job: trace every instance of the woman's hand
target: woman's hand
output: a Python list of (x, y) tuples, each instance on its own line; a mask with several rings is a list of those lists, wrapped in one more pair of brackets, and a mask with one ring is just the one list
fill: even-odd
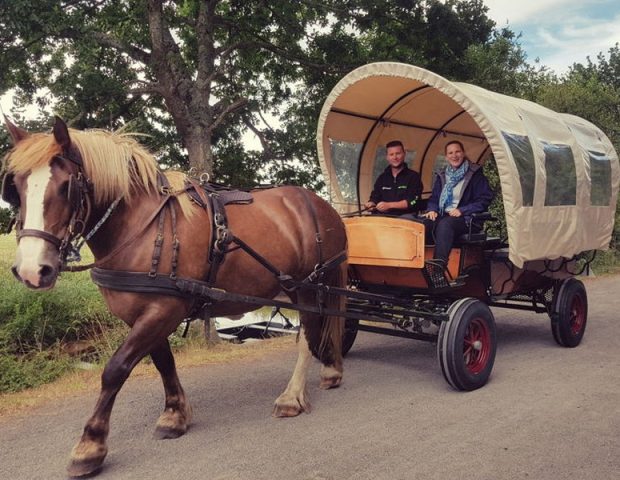
[(448, 212), (448, 215), (452, 217), (458, 217), (462, 216), (462, 215), (461, 211), (457, 208), (454, 209)]

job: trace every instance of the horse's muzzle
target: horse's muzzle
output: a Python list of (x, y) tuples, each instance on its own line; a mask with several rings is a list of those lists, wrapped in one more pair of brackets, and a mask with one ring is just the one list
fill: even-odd
[(11, 267), (11, 271), (17, 280), (18, 280), (24, 284), (29, 288), (34, 289), (49, 289), (53, 288), (58, 277), (59, 272), (58, 268), (48, 264), (40, 265), (39, 266), (38, 270), (20, 270), (19, 266), (16, 264)]

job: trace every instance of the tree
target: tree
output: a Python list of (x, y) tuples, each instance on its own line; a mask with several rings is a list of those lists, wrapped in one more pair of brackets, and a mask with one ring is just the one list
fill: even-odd
[[(0, 92), (15, 87), (21, 101), (47, 105), (52, 95), (56, 112), (79, 128), (96, 127), (117, 128), (131, 121), (131, 129), (152, 135), (145, 140), (161, 157), (162, 163), (216, 173), (219, 180), (251, 183), (262, 170), (270, 178), (317, 186), (313, 135), (316, 117), (327, 92), (348, 70), (370, 61), (393, 60), (419, 64), (445, 75), (461, 77), (467, 74), (466, 52), (469, 46), (488, 43), (494, 27), (481, 0), (420, 1), (416, 0), (298, 0), (124, 0), (14, 0), (0, 3)], [(259, 137), (263, 151), (246, 151), (240, 138), (249, 129)], [(265, 113), (281, 118), (282, 126), (267, 125)]]
[(571, 113), (587, 119), (603, 130), (613, 143), (616, 150), (620, 150), (620, 48), (618, 44), (609, 49), (609, 57), (599, 52), (596, 64), (588, 57), (586, 65), (575, 63), (564, 77), (551, 79), (540, 87), (536, 100), (542, 104), (556, 111)]

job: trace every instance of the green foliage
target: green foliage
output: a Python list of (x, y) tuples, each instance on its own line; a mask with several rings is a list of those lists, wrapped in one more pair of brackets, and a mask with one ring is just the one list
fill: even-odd
[(13, 353), (26, 354), (32, 351), (41, 351), (52, 346), (59, 340), (68, 341), (82, 338), (93, 323), (98, 323), (110, 328), (119, 323), (108, 312), (95, 286), (85, 274), (69, 280), (61, 279), (55, 290), (44, 292), (38, 292), (26, 289), (14, 280), (7, 270), (3, 272), (0, 283), (3, 294), (0, 300), (0, 348)]
[(506, 240), (508, 236), (504, 209), (499, 175), (496, 163), (494, 157), (490, 157), (486, 162), (483, 168), (483, 172), (487, 179), (491, 188), (495, 195), (489, 208), (489, 212), (498, 220), (495, 222), (486, 222), (485, 229), (490, 235), (499, 237)]
[(32, 388), (47, 383), (51, 382), (72, 369), (72, 360), (67, 356), (49, 352), (38, 352), (25, 356), (15, 355), (0, 351), (0, 393), (14, 392), (28, 388)]
[[(32, 103), (52, 108), (78, 128), (117, 128), (131, 122), (131, 129), (151, 135), (145, 141), (166, 165), (184, 168), (201, 165), (215, 173), (214, 180), (247, 186), (260, 182), (295, 183), (318, 189), (322, 187), (315, 149), (316, 120), (326, 94), (345, 73), (367, 62), (388, 60), (406, 62), (426, 67), (440, 74), (460, 80), (475, 78), (482, 69), (474, 66), (481, 55), (467, 54), (472, 49), (498, 41), (482, 0), (419, 1), (415, 0), (328, 0), (321, 2), (293, 2), (286, 0), (264, 2), (233, 0), (164, 2), (79, 0), (66, 4), (45, 0), (17, 0), (0, 3), (0, 93), (15, 87), (20, 105)], [(245, 149), (242, 136), (250, 130), (260, 137), (261, 150)], [(519, 61), (507, 55), (489, 54), (487, 64), (512, 61), (505, 71), (510, 72)], [(502, 48), (514, 51), (514, 38), (504, 30)], [(281, 125), (267, 125), (264, 118), (277, 117)], [(149, 23), (161, 11), (161, 24)]]
[(52, 380), (64, 372), (70, 370), (77, 358), (70, 358), (62, 352), (62, 346), (69, 342), (82, 340), (90, 344), (88, 361), (98, 361), (109, 356), (117, 347), (126, 331), (121, 322), (109, 313), (96, 287), (90, 279), (88, 273), (65, 274), (54, 290), (43, 292), (29, 290), (15, 280), (9, 270), (15, 251), (15, 236), (0, 235), (0, 331), (0, 392), (9, 391), (35, 386)]
[(9, 226), (13, 217), (13, 213), (10, 208), (6, 208), (0, 207), (0, 233), (8, 232)]
[(609, 138), (617, 151), (620, 150), (620, 97), (620, 80), (618, 75), (620, 71), (620, 48), (618, 44), (609, 49), (609, 55), (599, 54), (596, 63), (589, 59), (587, 65), (574, 64), (566, 75), (560, 78), (550, 76), (537, 90), (535, 100), (540, 103), (556, 111), (570, 113), (586, 119), (593, 123), (603, 130)]

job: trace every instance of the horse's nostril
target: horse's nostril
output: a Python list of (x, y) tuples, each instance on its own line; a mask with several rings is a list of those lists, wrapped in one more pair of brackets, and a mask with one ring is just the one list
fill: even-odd
[(16, 279), (21, 281), (21, 278), (18, 272), (17, 266), (15, 265), (13, 265), (10, 269), (12, 273)]
[(45, 265), (40, 268), (40, 276), (42, 279), (46, 279), (50, 277), (55, 275), (55, 269), (49, 265)]

